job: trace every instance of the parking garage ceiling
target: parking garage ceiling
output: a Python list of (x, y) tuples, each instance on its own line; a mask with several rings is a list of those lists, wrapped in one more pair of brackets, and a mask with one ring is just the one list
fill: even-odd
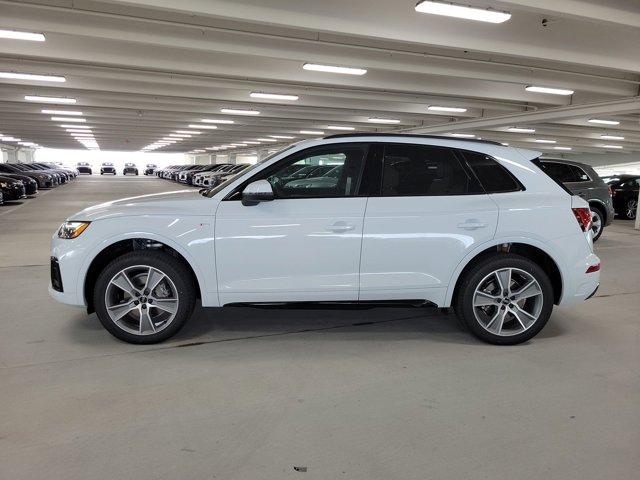
[[(0, 0), (0, 29), (43, 34), (44, 42), (0, 37), (0, 139), (14, 138), (52, 148), (82, 148), (79, 130), (89, 130), (101, 150), (139, 150), (168, 138), (155, 152), (215, 151), (225, 145), (238, 151), (345, 131), (434, 133), (475, 136), (548, 152), (640, 152), (640, 4), (635, 0), (576, 0), (564, 2), (511, 0), (463, 2), (474, 6), (510, 12), (510, 20), (496, 24), (418, 13), (415, 0), (325, 0), (321, 2), (302, 0), (150, 0), (128, 1), (54, 0), (14, 1)], [(347, 73), (319, 71), (312, 65), (348, 67)], [(42, 103), (42, 96), (62, 98), (74, 103)], [(16, 74), (54, 76), (57, 80), (46, 77), (16, 78)], [(63, 115), (68, 112), (83, 112), (74, 116)]]

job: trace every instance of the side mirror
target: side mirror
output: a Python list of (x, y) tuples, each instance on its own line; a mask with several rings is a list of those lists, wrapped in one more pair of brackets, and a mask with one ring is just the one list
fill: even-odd
[(261, 202), (270, 201), (274, 200), (274, 193), (270, 183), (266, 180), (258, 180), (248, 184), (242, 192), (242, 204), (246, 206), (251, 206), (256, 205)]

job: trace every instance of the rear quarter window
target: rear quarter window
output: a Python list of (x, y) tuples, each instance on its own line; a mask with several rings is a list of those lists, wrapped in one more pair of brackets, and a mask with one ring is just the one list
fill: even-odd
[(491, 157), (485, 154), (476, 152), (464, 151), (463, 154), (469, 166), (481, 183), (486, 193), (500, 193), (524, 190), (524, 186), (504, 167)]

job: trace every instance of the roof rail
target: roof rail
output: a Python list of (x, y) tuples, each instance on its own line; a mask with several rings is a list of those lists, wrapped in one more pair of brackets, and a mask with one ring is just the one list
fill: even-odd
[(455, 140), (502, 146), (501, 142), (492, 141), (488, 140), (472, 139), (455, 137), (438, 135), (395, 133), (349, 133), (345, 134), (335, 134), (322, 137), (325, 139), (359, 137), (369, 137), (373, 136), (392, 137), (409, 137), (433, 139), (446, 140)]

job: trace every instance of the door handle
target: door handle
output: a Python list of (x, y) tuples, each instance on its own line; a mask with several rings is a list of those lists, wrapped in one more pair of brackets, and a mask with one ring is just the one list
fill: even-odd
[(348, 225), (346, 222), (340, 221), (339, 222), (335, 222), (334, 224), (328, 226), (326, 229), (333, 232), (337, 233), (341, 233), (353, 230), (356, 228), (352, 225)]
[(467, 220), (467, 221), (457, 224), (458, 228), (461, 228), (467, 230), (473, 230), (487, 227), (487, 223), (481, 222), (474, 220)]

